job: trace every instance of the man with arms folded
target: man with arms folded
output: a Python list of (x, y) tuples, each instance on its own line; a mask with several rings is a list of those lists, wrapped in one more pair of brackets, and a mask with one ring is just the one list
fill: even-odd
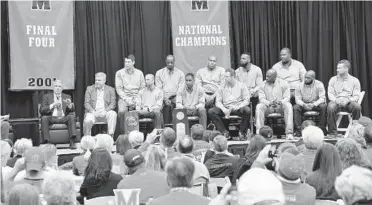
[(344, 110), (351, 113), (354, 120), (358, 120), (361, 115), (361, 106), (358, 102), (361, 90), (361, 86), (359, 81), (356, 77), (349, 75), (349, 70), (351, 66), (350, 62), (346, 60), (340, 60), (337, 65), (337, 76), (332, 77), (329, 82), (328, 89), (328, 93), (329, 103), (327, 108), (327, 112), (328, 132), (331, 137), (335, 137), (337, 134), (337, 125), (336, 127), (337, 114), (339, 111)]
[(215, 100), (217, 92), (221, 87), (224, 84), (225, 80), (224, 73), (225, 75), (225, 69), (221, 67), (217, 66), (216, 61), (217, 63), (217, 58), (214, 56), (210, 56), (208, 59), (208, 63), (207, 67), (202, 68), (197, 71), (195, 79), (195, 84), (203, 88), (206, 95), (205, 94), (206, 105), (206, 109), (209, 109), (215, 106)]
[(119, 97), (118, 104), (118, 111), (121, 133), (125, 133), (125, 123), (124, 125), (125, 117), (125, 112), (130, 111), (135, 109), (135, 102), (138, 97), (139, 90), (143, 89), (145, 86), (145, 82), (143, 72), (139, 70), (134, 67), (135, 62), (135, 58), (133, 55), (129, 55), (128, 58), (125, 58), (125, 67), (116, 72), (115, 83), (116, 91)]
[(284, 119), (286, 126), (286, 131), (287, 139), (293, 139), (293, 113), (292, 106), (290, 102), (290, 92), (289, 87), (287, 82), (277, 77), (277, 72), (273, 69), (269, 69), (266, 74), (266, 80), (260, 88), (259, 93), (259, 99), (260, 103), (256, 106), (256, 133), (258, 134), (261, 127), (264, 126), (265, 118), (269, 113), (279, 112), (284, 113)]
[(204, 91), (202, 87), (200, 87), (194, 83), (194, 74), (190, 73), (187, 73), (185, 77), (186, 82), (186, 86), (182, 89), (180, 89), (177, 95), (176, 100), (176, 108), (179, 109), (185, 108), (187, 111), (187, 115), (190, 116), (195, 116), (195, 115), (199, 116), (199, 124), (203, 125), (205, 129), (207, 125), (207, 116), (205, 108), (205, 95)]
[(281, 61), (273, 65), (272, 69), (274, 69), (277, 73), (277, 77), (288, 82), (291, 93), (291, 100), (295, 98), (295, 92), (294, 92), (297, 87), (299, 83), (304, 82), (304, 77), (306, 70), (304, 66), (300, 61), (291, 58), (291, 52), (289, 48), (283, 48), (280, 53), (280, 55)]
[(44, 94), (42, 104), (40, 110), (40, 114), (42, 115), (41, 122), (41, 127), (44, 143), (48, 143), (50, 138), (49, 131), (49, 126), (52, 124), (57, 124), (62, 123), (68, 125), (68, 132), (70, 136), (70, 149), (76, 149), (75, 143), (77, 132), (76, 134), (76, 130), (75, 107), (71, 100), (71, 96), (66, 94), (62, 93), (63, 88), (61, 80), (55, 80), (53, 87), (53, 93)]
[(249, 123), (250, 115), (249, 101), (250, 97), (249, 92), (246, 85), (236, 80), (235, 71), (232, 69), (227, 69), (225, 73), (225, 78), (226, 82), (224, 86), (218, 91), (216, 98), (216, 106), (208, 111), (208, 113), (211, 119), (216, 126), (217, 129), (227, 137), (229, 134), (224, 125), (221, 118), (224, 116), (228, 118), (232, 115), (238, 115), (242, 118), (242, 122), (240, 128), (240, 138), (245, 139)]
[(151, 74), (147, 74), (145, 79), (146, 85), (144, 89), (139, 92), (139, 96), (136, 103), (136, 111), (138, 111), (140, 119), (141, 118), (147, 117), (155, 119), (154, 120), (154, 127), (157, 128), (162, 128), (163, 122), (163, 116), (161, 112), (161, 110), (163, 106), (163, 93), (159, 88), (155, 87), (154, 80), (154, 75)]
[(175, 106), (177, 92), (185, 86), (185, 77), (183, 72), (177, 68), (174, 67), (175, 59), (174, 55), (168, 55), (166, 58), (166, 64), (167, 66), (157, 71), (155, 77), (155, 84), (159, 89), (163, 91), (164, 105), (163, 109), (164, 121), (165, 124), (172, 124), (172, 113)]
[(296, 105), (293, 106), (294, 122), (296, 133), (300, 133), (302, 122), (302, 114), (307, 111), (318, 111), (320, 120), (319, 126), (323, 131), (326, 135), (326, 128), (325, 130), (326, 120), (326, 111), (327, 107), (326, 102), (326, 95), (325, 97), (326, 92), (324, 86), (322, 82), (315, 79), (316, 75), (313, 70), (308, 70), (305, 75), (305, 79), (303, 83), (299, 84), (299, 88), (295, 90), (295, 95)]
[(116, 112), (114, 110), (116, 106), (116, 95), (115, 90), (112, 86), (105, 85), (106, 81), (106, 74), (101, 72), (95, 74), (95, 85), (88, 86), (85, 93), (85, 102), (84, 104), (86, 112), (84, 122), (84, 135), (91, 136), (91, 129), (96, 122), (107, 122), (108, 130), (108, 134), (112, 136), (114, 135), (116, 126), (117, 116)]

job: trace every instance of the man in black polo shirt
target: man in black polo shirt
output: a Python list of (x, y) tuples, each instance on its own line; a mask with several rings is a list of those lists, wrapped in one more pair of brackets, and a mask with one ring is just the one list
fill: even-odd
[(239, 158), (234, 156), (230, 153), (227, 150), (228, 147), (227, 140), (224, 136), (220, 135), (213, 140), (213, 145), (215, 153), (214, 155), (205, 162), (205, 164), (210, 174), (210, 177), (218, 178), (222, 178), (227, 176), (231, 178), (237, 166), (238, 159)]

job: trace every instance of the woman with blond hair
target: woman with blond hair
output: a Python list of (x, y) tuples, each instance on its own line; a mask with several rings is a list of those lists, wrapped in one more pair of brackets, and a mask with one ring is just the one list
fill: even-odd
[(14, 147), (15, 156), (7, 161), (7, 166), (12, 167), (14, 167), (15, 162), (20, 158), (22, 158), (25, 151), (33, 146), (32, 141), (32, 140), (24, 138), (20, 138), (22, 139), (19, 139), (15, 142)]
[(165, 156), (165, 152), (158, 146), (150, 146), (147, 150), (144, 157), (145, 159), (145, 164), (147, 168), (152, 170), (159, 171), (164, 171), (166, 160)]
[(22, 184), (17, 184), (12, 187), (9, 191), (7, 195), (6, 205), (40, 205), (40, 201), (39, 194), (40, 194), (35, 187), (29, 184), (25, 183), (20, 183)]
[(339, 153), (341, 161), (342, 161), (343, 170), (353, 165), (361, 166), (363, 167), (370, 166), (368, 161), (364, 156), (361, 145), (354, 140), (354, 139), (349, 138), (345, 138), (340, 140), (336, 143), (336, 147)]

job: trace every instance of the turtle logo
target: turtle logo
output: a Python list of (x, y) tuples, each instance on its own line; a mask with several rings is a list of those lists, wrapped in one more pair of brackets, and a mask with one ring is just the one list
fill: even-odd
[(126, 123), (127, 125), (131, 127), (133, 127), (137, 126), (138, 123), (138, 119), (136, 117), (130, 116), (128, 118), (127, 116)]

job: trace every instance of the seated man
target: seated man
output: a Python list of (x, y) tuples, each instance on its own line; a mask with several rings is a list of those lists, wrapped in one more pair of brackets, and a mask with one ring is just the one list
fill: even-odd
[(213, 156), (212, 156), (204, 163), (208, 170), (210, 174), (210, 177), (219, 178), (223, 178), (227, 176), (231, 179), (237, 166), (238, 160), (239, 158), (234, 156), (230, 153), (228, 152), (228, 148), (227, 139), (223, 136), (221, 135), (214, 138), (213, 143), (213, 149), (215, 153)]
[(49, 131), (49, 126), (52, 124), (58, 124), (62, 123), (68, 125), (68, 132), (70, 136), (70, 149), (76, 149), (75, 143), (76, 137), (76, 128), (75, 109), (74, 102), (73, 104), (69, 95), (62, 93), (63, 88), (61, 80), (55, 80), (53, 87), (53, 93), (44, 94), (42, 104), (40, 110), (40, 114), (42, 115), (41, 122), (41, 127), (42, 135), (44, 143), (48, 143), (50, 138)]
[(85, 94), (85, 102), (84, 104), (86, 112), (84, 122), (84, 135), (91, 136), (91, 129), (96, 122), (107, 122), (108, 132), (109, 135), (113, 136), (115, 132), (117, 116), (116, 112), (114, 110), (116, 106), (116, 95), (115, 90), (111, 86), (105, 85), (106, 81), (106, 74), (101, 72), (100, 72), (95, 75), (95, 85), (88, 86)]
[(326, 110), (327, 106), (326, 104), (325, 89), (323, 83), (315, 79), (316, 75), (313, 70), (308, 70), (305, 75), (305, 79), (303, 83), (299, 84), (299, 88), (295, 90), (295, 95), (296, 105), (293, 106), (294, 122), (295, 128), (297, 133), (299, 133), (301, 128), (302, 120), (302, 114), (307, 111), (318, 111), (320, 119), (319, 126), (326, 134), (326, 127), (325, 129), (326, 121)]
[(249, 103), (250, 95), (246, 85), (236, 80), (235, 71), (232, 69), (227, 69), (225, 73), (225, 85), (218, 91), (216, 99), (216, 106), (208, 111), (208, 113), (212, 121), (216, 126), (217, 129), (227, 137), (230, 136), (224, 125), (221, 119), (224, 115), (228, 119), (232, 115), (238, 115), (242, 117), (242, 121), (239, 134), (242, 140), (246, 137), (247, 131), (249, 125), (250, 113)]
[(198, 86), (194, 84), (195, 80), (194, 79), (194, 74), (190, 73), (187, 73), (185, 77), (186, 85), (183, 89), (180, 89), (177, 95), (176, 100), (176, 107), (177, 109), (181, 109), (185, 108), (187, 111), (187, 115), (190, 116), (195, 116), (195, 115), (199, 116), (199, 123), (204, 127), (208, 126), (207, 125), (207, 116), (205, 108), (205, 96), (203, 88)]
[(335, 137), (337, 134), (337, 125), (336, 127), (337, 114), (339, 111), (344, 110), (351, 113), (354, 120), (358, 120), (361, 115), (361, 106), (358, 102), (361, 90), (361, 86), (359, 81), (356, 77), (349, 75), (349, 70), (351, 66), (350, 62), (346, 60), (340, 60), (337, 65), (337, 76), (332, 77), (329, 82), (328, 89), (328, 93), (329, 103), (327, 109), (327, 114), (328, 132), (331, 137)]
[(125, 114), (128, 110), (131, 111), (135, 109), (135, 102), (138, 97), (139, 91), (145, 87), (145, 82), (143, 72), (138, 69), (134, 67), (135, 62), (135, 58), (133, 55), (129, 55), (128, 58), (125, 58), (125, 67), (116, 72), (115, 83), (116, 91), (119, 97), (118, 104), (118, 112), (120, 128), (120, 132), (121, 134), (125, 133)]
[(293, 139), (293, 113), (292, 106), (290, 102), (290, 92), (289, 87), (287, 82), (281, 79), (277, 78), (277, 73), (274, 69), (269, 69), (266, 74), (266, 80), (260, 89), (259, 94), (259, 99), (260, 103), (256, 106), (256, 129), (257, 135), (261, 127), (264, 126), (265, 116), (271, 113), (277, 112), (284, 113), (284, 119), (286, 126), (286, 131), (287, 139)]
[(8, 122), (9, 118), (9, 115), (4, 115), (6, 116), (0, 116), (1, 128), (1, 137), (2, 141), (4, 139), (8, 139), (9, 137), (10, 123)]
[(165, 124), (172, 124), (172, 113), (175, 106), (176, 100), (176, 96), (178, 91), (185, 86), (185, 77), (183, 72), (177, 68), (174, 67), (175, 59), (174, 55), (168, 55), (166, 58), (166, 62), (167, 66), (157, 71), (155, 75), (155, 84), (159, 89), (163, 91), (164, 105), (163, 109), (164, 121)]
[(139, 92), (138, 98), (136, 104), (136, 111), (138, 111), (140, 119), (141, 118), (153, 118), (154, 120), (154, 127), (157, 128), (162, 128), (163, 122), (163, 116), (161, 112), (161, 110), (163, 106), (163, 94), (161, 90), (154, 85), (154, 75), (150, 74), (147, 74), (145, 79), (146, 83), (146, 87), (144, 89)]
[(225, 78), (224, 76), (225, 70), (223, 67), (217, 66), (217, 58), (214, 56), (210, 56), (208, 59), (208, 63), (206, 67), (200, 69), (196, 72), (195, 79), (195, 84), (198, 86), (202, 87), (206, 95), (205, 94), (206, 106), (205, 104), (206, 109), (209, 109), (215, 106), (215, 100), (217, 92), (221, 87), (223, 85), (224, 85)]

